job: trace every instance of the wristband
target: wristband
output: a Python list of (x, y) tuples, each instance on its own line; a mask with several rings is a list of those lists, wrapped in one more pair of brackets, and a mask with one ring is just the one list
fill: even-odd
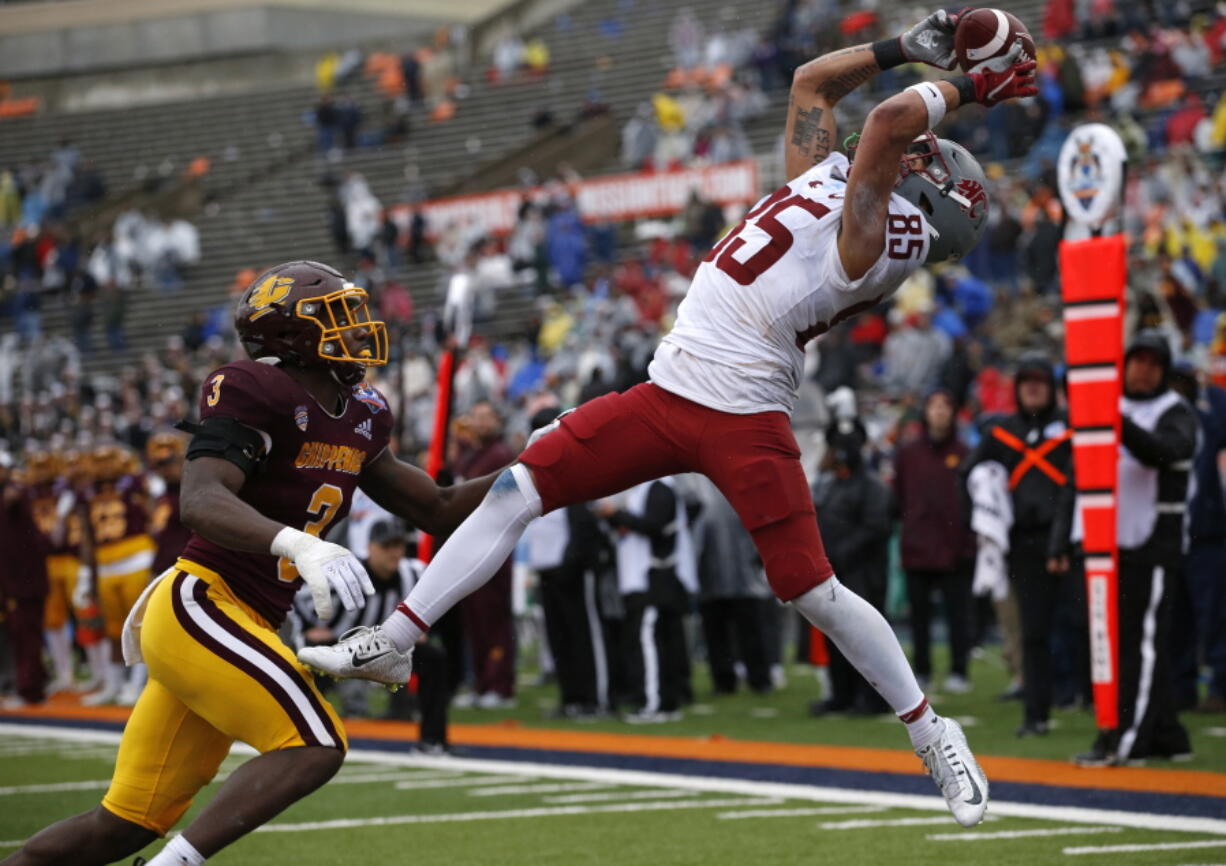
[(893, 68), (908, 62), (901, 46), (901, 39), (897, 38), (881, 40), (873, 43), (871, 47), (877, 64), (882, 71)]
[(273, 540), (270, 546), (270, 553), (294, 561), (303, 550), (318, 539), (302, 531), (286, 526), (280, 530)]
[(960, 105), (965, 105), (977, 102), (976, 87), (973, 78), (969, 75), (964, 75), (946, 80), (957, 89), (960, 100)]
[(935, 129), (947, 112), (947, 105), (945, 97), (933, 82), (921, 82), (905, 89), (916, 92), (924, 101), (928, 116), (928, 129)]

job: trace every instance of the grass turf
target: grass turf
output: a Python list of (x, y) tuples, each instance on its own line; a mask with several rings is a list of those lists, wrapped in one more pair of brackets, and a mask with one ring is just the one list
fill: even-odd
[[(820, 695), (810, 667), (799, 665), (790, 667), (787, 686), (765, 697), (744, 691), (734, 695), (713, 695), (705, 664), (694, 665), (695, 707), (688, 708), (681, 721), (649, 726), (631, 726), (614, 718), (583, 722), (566, 722), (546, 717), (549, 709), (557, 705), (556, 687), (531, 685), (532, 675), (522, 676), (517, 707), (507, 710), (455, 710), (451, 721), (469, 724), (514, 724), (538, 728), (577, 727), (584, 730), (663, 734), (672, 736), (721, 737), (736, 739), (906, 749), (910, 744), (900, 724), (890, 715), (866, 718), (831, 716), (818, 719), (809, 717), (808, 704)], [(1021, 701), (997, 701), (1008, 684), (998, 650), (990, 646), (973, 659), (970, 672), (974, 691), (965, 695), (941, 694), (939, 677), (930, 697), (938, 713), (962, 719), (972, 746), (980, 754), (1064, 760), (1089, 748), (1097, 732), (1092, 709), (1053, 712), (1054, 729), (1046, 736), (1020, 739), (1014, 735), (1023, 715)], [(1226, 716), (1186, 713), (1180, 717), (1191, 733), (1195, 756), (1191, 763), (1148, 762), (1153, 769), (1172, 768), (1226, 772)], [(943, 670), (944, 652), (936, 648), (936, 669)]]
[[(974, 832), (989, 833), (1068, 829), (1068, 835), (974, 840), (942, 813), (903, 809), (878, 809), (794, 800), (768, 802), (756, 797), (550, 780), (449, 770), (445, 760), (426, 767), (401, 768), (349, 762), (335, 781), (282, 814), (271, 826), (287, 827), (287, 832), (256, 832), (209, 861), (218, 864), (319, 866), (356, 863), (473, 864), (617, 864), (800, 863), (816, 859), (829, 864), (934, 864), (967, 863), (1028, 864), (1062, 862), (1164, 864), (1221, 862), (1226, 852), (1226, 838), (1180, 832), (1108, 828), (1097, 833), (1087, 827), (1042, 820), (1007, 818), (985, 822)], [(102, 790), (32, 790), (24, 786), (61, 782), (104, 782), (110, 771), (109, 749), (10, 736), (3, 745), (0, 802), (0, 841), (16, 842), (54, 820), (94, 806)], [(1203, 841), (1224, 847), (1070, 856), (1063, 852), (1068, 847)], [(389, 821), (385, 826), (314, 828), (300, 825), (341, 819)], [(775, 817), (728, 818), (724, 815), (765, 810), (823, 810)], [(202, 793), (188, 819), (217, 789), (214, 783)], [(232, 769), (245, 758), (232, 756), (222, 770)], [(144, 852), (147, 857), (162, 846), (157, 842)], [(901, 820), (921, 822), (901, 825), (880, 824)]]

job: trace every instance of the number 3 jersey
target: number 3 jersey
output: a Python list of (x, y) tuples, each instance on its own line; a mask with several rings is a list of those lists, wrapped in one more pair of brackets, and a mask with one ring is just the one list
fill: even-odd
[[(238, 491), (239, 498), (268, 518), (317, 536), (325, 535), (330, 527), (346, 516), (362, 469), (388, 446), (393, 420), (384, 396), (363, 381), (351, 389), (339, 414), (333, 415), (319, 406), (309, 392), (286, 372), (273, 364), (240, 360), (216, 369), (205, 381), (199, 407), (201, 420), (211, 416), (228, 416), (263, 434), (268, 456)], [(233, 551), (193, 533), (182, 556), (220, 574), (237, 596), (276, 626), (282, 622), (302, 581), (291, 562), (271, 555)]]
[(805, 343), (847, 318), (869, 308), (891, 295), (909, 274), (924, 262), (929, 248), (928, 225), (917, 207), (895, 193), (890, 199), (885, 248), (870, 269), (857, 280), (848, 280), (839, 255), (838, 243), (849, 164), (845, 156), (836, 152), (756, 205), (741, 224), (716, 245), (701, 264), (678, 311), (675, 327), (661, 342), (649, 367), (649, 378), (660, 387), (705, 406), (736, 415), (778, 410), (791, 414), (802, 375)]

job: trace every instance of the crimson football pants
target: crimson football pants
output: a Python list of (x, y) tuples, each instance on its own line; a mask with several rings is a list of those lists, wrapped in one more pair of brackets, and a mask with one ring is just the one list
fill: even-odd
[(788, 416), (783, 411), (738, 415), (703, 407), (648, 382), (620, 394), (608, 394), (590, 401), (561, 419), (560, 429), (539, 439), (519, 459), (531, 469), (544, 511), (599, 499), (653, 479), (686, 472), (703, 473), (720, 489), (752, 536), (776, 597), (789, 602), (833, 575), (818, 529), (812, 499)]

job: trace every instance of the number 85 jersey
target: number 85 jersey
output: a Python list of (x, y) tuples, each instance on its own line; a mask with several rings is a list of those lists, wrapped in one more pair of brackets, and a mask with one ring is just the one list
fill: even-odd
[[(204, 382), (199, 407), (201, 420), (211, 416), (227, 416), (260, 433), (266, 445), (266, 457), (238, 491), (239, 498), (270, 519), (321, 537), (347, 514), (363, 468), (387, 447), (394, 420), (383, 395), (363, 381), (348, 390), (342, 407), (322, 408), (306, 389), (279, 366), (244, 359), (218, 368)], [(219, 574), (235, 594), (276, 627), (283, 621), (302, 579), (290, 561), (272, 555), (233, 551), (193, 533), (181, 556)]]
[(758, 203), (706, 256), (679, 308), (674, 330), (661, 341), (649, 369), (650, 379), (660, 387), (705, 406), (737, 415), (779, 410), (791, 414), (803, 372), (804, 344), (847, 318), (872, 307), (894, 293), (898, 286), (927, 259), (930, 229), (918, 207), (894, 193), (890, 199), (884, 250), (869, 270), (857, 280), (849, 280), (837, 251), (849, 162), (837, 152)]

